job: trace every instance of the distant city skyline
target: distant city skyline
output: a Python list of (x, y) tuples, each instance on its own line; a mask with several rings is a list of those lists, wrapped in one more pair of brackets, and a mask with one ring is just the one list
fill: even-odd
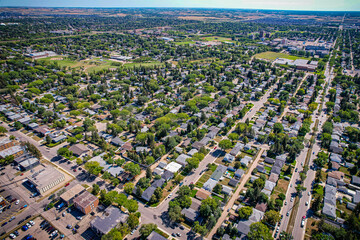
[(156, 7), (187, 8), (226, 8), (249, 9), (261, 9), (284, 10), (301, 10), (324, 11), (360, 11), (360, 0), (275, 0), (271, 1), (267, 0), (134, 0), (130, 1), (118, 0), (49, 0), (0, 0), (0, 7), (82, 7), (111, 8), (117, 8), (134, 7), (138, 8), (143, 7)]

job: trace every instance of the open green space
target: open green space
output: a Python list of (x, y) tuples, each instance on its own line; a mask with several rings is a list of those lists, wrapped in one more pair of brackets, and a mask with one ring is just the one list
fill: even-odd
[[(96, 58), (85, 60), (76, 61), (68, 59), (64, 56), (52, 56), (54, 57), (49, 57), (38, 60), (41, 61), (45, 61), (58, 64), (61, 67), (67, 67), (72, 69), (76, 69), (83, 70), (86, 72), (95, 72), (111, 68), (118, 68), (118, 66), (113, 65), (114, 61), (106, 59)], [(124, 65), (125, 67), (129, 67), (152, 66), (163, 66), (164, 64), (158, 61), (151, 61), (153, 62), (135, 63), (125, 63)]]
[(261, 59), (274, 60), (278, 58), (283, 58), (291, 60), (301, 59), (305, 59), (310, 60), (310, 58), (302, 57), (300, 57), (283, 53), (271, 52), (273, 51), (269, 51), (265, 52), (259, 53), (255, 55), (255, 58)]

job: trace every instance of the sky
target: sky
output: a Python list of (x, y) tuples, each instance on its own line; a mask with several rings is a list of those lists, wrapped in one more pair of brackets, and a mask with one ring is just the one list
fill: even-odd
[(31, 7), (110, 7), (116, 8), (117, 7), (166, 7), (189, 8), (229, 8), (252, 9), (265, 9), (288, 10), (301, 10), (336, 11), (360, 11), (360, 0), (0, 0), (0, 7), (9, 6), (15, 6), (20, 7), (22, 6)]

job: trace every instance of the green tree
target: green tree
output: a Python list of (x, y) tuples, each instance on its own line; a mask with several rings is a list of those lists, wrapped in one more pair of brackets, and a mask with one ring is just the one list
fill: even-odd
[(133, 175), (136, 176), (140, 174), (141, 172), (140, 166), (139, 165), (132, 162), (127, 162), (129, 163), (125, 164), (124, 169), (129, 172)]
[(168, 213), (170, 220), (174, 222), (178, 222), (178, 221), (182, 220), (182, 215), (181, 213), (182, 209), (179, 205), (175, 205), (171, 207), (169, 205)]
[(139, 225), (139, 218), (134, 214), (129, 214), (128, 218), (127, 219), (127, 224), (129, 225), (130, 229), (133, 229)]
[(128, 183), (125, 183), (124, 187), (124, 191), (128, 194), (130, 194), (128, 195), (132, 194), (133, 191), (135, 186), (134, 183), (130, 182), (126, 182)]
[(137, 211), (138, 209), (138, 202), (136, 200), (132, 199), (131, 200), (127, 200), (124, 206), (124, 207), (128, 209), (129, 212), (133, 213)]
[(271, 240), (273, 239), (271, 234), (267, 226), (260, 222), (255, 222), (250, 225), (250, 230), (247, 236), (249, 240), (260, 240), (258, 239), (265, 240)]
[(74, 137), (68, 137), (67, 140), (68, 143), (73, 144), (77, 142), (77, 139)]
[(92, 187), (92, 192), (91, 193), (96, 196), (99, 194), (100, 190), (100, 188), (98, 184), (93, 184)]
[(139, 231), (142, 237), (144, 238), (148, 237), (151, 233), (152, 232), (157, 229), (157, 225), (153, 223), (148, 223), (150, 224), (144, 224), (140, 227)]
[(274, 226), (275, 226), (276, 223), (280, 221), (280, 214), (279, 212), (274, 210), (270, 210), (270, 211), (265, 212), (265, 221), (270, 224)]
[(283, 125), (280, 123), (275, 123), (273, 127), (274, 134), (275, 133), (281, 133), (283, 130)]
[(231, 133), (230, 135), (229, 133), (229, 137), (228, 135), (229, 139), (231, 139), (233, 141), (240, 139), (239, 138), (239, 134), (235, 133)]
[(85, 164), (85, 168), (89, 173), (94, 175), (97, 176), (99, 175), (103, 168), (104, 167), (101, 167), (99, 162), (93, 161), (89, 161), (91, 162), (86, 162)]
[(225, 140), (221, 140), (219, 143), (219, 147), (224, 150), (229, 149), (232, 147), (232, 144), (230, 140), (228, 139), (223, 139)]
[(0, 126), (0, 135), (3, 135), (8, 132), (6, 128), (2, 126)]
[(239, 218), (242, 219), (247, 220), (251, 215), (253, 213), (253, 209), (250, 207), (246, 206), (241, 208), (240, 207), (238, 214), (239, 214)]
[(18, 130), (22, 128), (23, 126), (20, 122), (16, 121), (14, 124), (15, 129)]

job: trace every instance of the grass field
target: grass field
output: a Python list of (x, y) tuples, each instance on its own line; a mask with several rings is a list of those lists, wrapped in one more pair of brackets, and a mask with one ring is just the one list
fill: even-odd
[(268, 51), (267, 52), (259, 53), (255, 55), (255, 58), (261, 59), (274, 60), (278, 58), (283, 58), (291, 60), (301, 59), (305, 59), (310, 60), (310, 58), (302, 57), (295, 56), (283, 53), (280, 53)]
[(145, 66), (162, 66), (165, 64), (157, 61), (152, 61), (154, 62), (138, 63), (125, 63), (124, 66), (127, 67), (132, 67), (136, 66), (134, 67)]
[(195, 44), (195, 41), (189, 40), (190, 41), (186, 41), (174, 42), (175, 45), (182, 45), (191, 44)]
[[(118, 68), (118, 66), (114, 66), (111, 64), (115, 61), (104, 59), (97, 58), (85, 60), (75, 61), (67, 59), (63, 56), (55, 56), (53, 57), (49, 57), (41, 59), (40, 61), (46, 61), (54, 63), (56, 63), (61, 67), (67, 67), (73, 69), (82, 69), (86, 71), (84, 72), (95, 72), (106, 69), (113, 68)], [(140, 63), (125, 63), (124, 66), (128, 67), (132, 67), (147, 66), (162, 65), (164, 64), (156, 61), (152, 61), (154, 62)]]
[(212, 41), (227, 42), (236, 42), (234, 41), (230, 38), (215, 36), (209, 36), (211, 37), (205, 37), (200, 39), (203, 40), (208, 41)]

